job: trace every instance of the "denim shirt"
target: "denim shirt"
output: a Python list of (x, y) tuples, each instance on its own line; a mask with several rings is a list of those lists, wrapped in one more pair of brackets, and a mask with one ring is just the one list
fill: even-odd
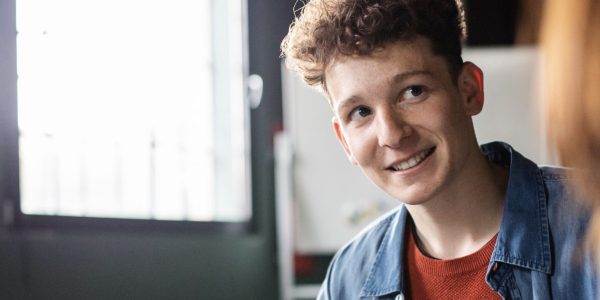
[[(539, 167), (504, 143), (494, 142), (480, 147), (488, 159), (509, 169), (509, 180), (505, 200), (503, 216), (493, 253), (488, 266), (486, 277), (487, 284), (505, 299), (597, 299), (599, 282), (590, 255), (584, 255), (583, 239), (589, 215), (566, 186), (568, 179), (567, 169), (551, 167)], [(404, 299), (405, 272), (404, 257), (408, 212), (402, 204), (369, 226), (336, 254), (331, 263), (317, 299)]]

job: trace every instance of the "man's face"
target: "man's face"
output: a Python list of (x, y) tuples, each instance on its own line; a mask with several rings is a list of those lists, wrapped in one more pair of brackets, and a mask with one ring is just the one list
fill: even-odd
[(452, 191), (464, 179), (470, 164), (479, 152), (473, 129), (471, 117), (481, 111), (483, 103), (482, 78), (481, 72), (475, 65), (468, 63), (463, 66), (457, 82), (450, 75), (447, 64), (443, 58), (433, 54), (426, 39), (418, 38), (411, 42), (393, 43), (369, 56), (356, 57), (339, 56), (326, 70), (327, 88), (335, 115), (333, 125), (335, 132), (351, 162), (358, 165), (373, 182), (392, 196), (407, 204), (421, 204), (445, 191)]

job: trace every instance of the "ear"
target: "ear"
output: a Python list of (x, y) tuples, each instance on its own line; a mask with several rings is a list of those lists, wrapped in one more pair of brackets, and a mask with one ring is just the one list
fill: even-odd
[(482, 111), (484, 103), (484, 80), (483, 73), (479, 67), (470, 62), (465, 62), (462, 67), (458, 80), (458, 89), (463, 99), (463, 102), (465, 106), (465, 112), (470, 116), (476, 115)]
[(342, 131), (338, 118), (334, 116), (332, 119), (332, 124), (334, 132), (338, 140), (342, 146), (348, 158), (352, 164), (357, 165), (357, 162), (352, 153), (350, 149)]

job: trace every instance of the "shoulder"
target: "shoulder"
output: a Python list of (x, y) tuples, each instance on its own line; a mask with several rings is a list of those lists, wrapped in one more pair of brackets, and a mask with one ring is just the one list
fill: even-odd
[(571, 235), (576, 232), (571, 231), (576, 227), (579, 227), (578, 234), (582, 234), (589, 221), (590, 216), (589, 211), (585, 206), (585, 202), (577, 192), (573, 189), (572, 184), (576, 170), (569, 168), (542, 165), (544, 166), (539, 166), (539, 170), (543, 183), (543, 193), (546, 198), (547, 212), (550, 225), (556, 232), (562, 226), (570, 227)]
[(543, 165), (539, 165), (539, 169), (544, 180), (544, 181), (555, 182), (565, 182), (571, 179), (573, 175), (573, 170), (570, 168), (561, 167), (557, 166)]
[(570, 182), (573, 176), (573, 170), (568, 168), (552, 166), (539, 166), (539, 171), (542, 179), (549, 204), (561, 204), (559, 203), (553, 203), (557, 201), (562, 202), (570, 202), (575, 200), (576, 196), (574, 192), (570, 187)]
[(595, 264), (585, 245), (585, 240), (591, 217), (591, 212), (581, 197), (572, 187), (572, 182), (577, 171), (569, 168), (546, 166), (540, 166), (540, 171), (544, 180), (547, 204), (548, 223), (552, 237), (553, 267), (553, 275), (550, 281), (555, 286), (579, 286), (577, 290), (569, 291), (570, 296), (581, 292), (582, 295), (568, 297), (572, 298), (588, 298), (582, 294), (589, 295), (598, 293), (598, 279), (597, 274), (593, 267)]
[(548, 209), (559, 209), (571, 213), (578, 214), (583, 216), (587, 215), (582, 200), (572, 187), (575, 170), (568, 168), (553, 166), (539, 166), (539, 170), (544, 184), (544, 190), (547, 201)]
[[(382, 248), (382, 243), (393, 235), (399, 234), (397, 231), (403, 231), (403, 213), (404, 208), (402, 205), (385, 214), (370, 224), (337, 252), (330, 264), (321, 292), (321, 296), (328, 295), (327, 297), (320, 297), (320, 299), (346, 299), (347, 297), (356, 298), (359, 294), (373, 267)], [(398, 255), (400, 255), (400, 245), (398, 245)]]

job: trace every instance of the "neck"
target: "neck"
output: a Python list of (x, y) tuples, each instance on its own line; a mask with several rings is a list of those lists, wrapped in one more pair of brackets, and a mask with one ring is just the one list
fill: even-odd
[(504, 202), (504, 196), (507, 188), (508, 174), (506, 170), (488, 161), (481, 152), (477, 152), (475, 162), (465, 169), (462, 178), (457, 180), (441, 194), (423, 204), (406, 206), (415, 224), (417, 237), (427, 254), (433, 257), (441, 259), (451, 259), (465, 256), (474, 253), (482, 247), (498, 232), (502, 217)]

